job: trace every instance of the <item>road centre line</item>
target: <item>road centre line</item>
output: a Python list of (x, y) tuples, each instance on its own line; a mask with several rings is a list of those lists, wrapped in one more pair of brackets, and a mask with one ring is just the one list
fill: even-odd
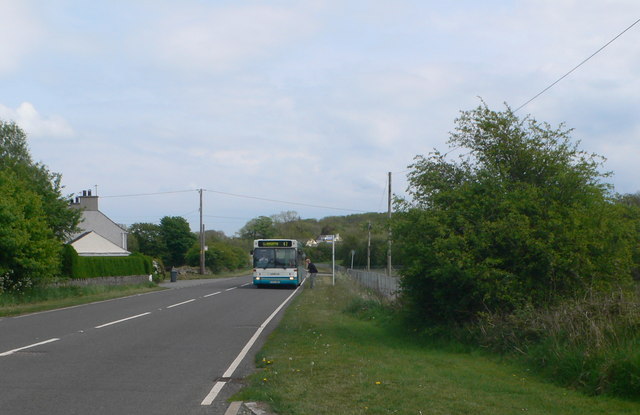
[(219, 291), (214, 293), (213, 293), (203, 296), (203, 298), (207, 298), (221, 293), (221, 291)]
[(191, 299), (186, 301), (185, 301), (175, 304), (168, 306), (167, 305), (167, 310), (168, 309), (182, 305), (195, 301), (197, 300), (195, 299)]
[(59, 338), (54, 338), (41, 342), (33, 344), (19, 348), (7, 351), (7, 352), (0, 353), (0, 357), (8, 356), (14, 353), (27, 349), (46, 344), (60, 340)]
[(94, 327), (95, 329), (99, 329), (126, 321), (144, 316), (150, 314), (151, 314), (151, 312), (148, 312), (144, 313), (129, 317), (115, 321), (114, 321), (107, 323)]
[[(294, 292), (285, 299), (268, 318), (264, 321), (231, 364), (227, 370), (222, 376), (222, 378), (230, 378), (242, 361), (246, 356), (251, 348), (257, 340), (262, 332), (271, 321), (285, 305), (298, 291), (301, 288), (299, 287), (294, 290)], [(223, 387), (227, 383), (222, 381), (216, 381), (216, 382), (209, 393), (204, 399), (201, 404), (201, 406), (206, 406), (211, 405)]]
[(230, 291), (235, 289), (238, 287), (232, 287), (225, 290), (226, 291)]

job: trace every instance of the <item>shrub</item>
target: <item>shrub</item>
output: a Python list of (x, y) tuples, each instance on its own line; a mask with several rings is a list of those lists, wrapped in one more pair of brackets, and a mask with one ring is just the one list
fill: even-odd
[(468, 326), (472, 336), (480, 345), (498, 352), (520, 357), (543, 373), (561, 384), (578, 388), (592, 394), (608, 394), (627, 397), (640, 397), (640, 299), (639, 295), (623, 290), (618, 290), (609, 293), (593, 292), (584, 297), (565, 301), (553, 307), (538, 309), (527, 307), (508, 314), (484, 313), (475, 325)]
[(521, 120), (508, 108), (503, 112), (490, 111), (485, 105), (462, 114), (449, 141), (451, 148), (463, 152), (459, 162), (450, 162), (445, 155), (437, 151), (426, 157), (418, 156), (409, 175), (411, 201), (398, 201), (393, 230), (394, 245), (404, 266), (402, 270), (402, 285), (406, 303), (421, 320), (463, 322), (473, 320), (478, 312), (508, 313), (529, 304), (540, 308), (589, 290), (606, 290), (618, 284), (631, 283), (632, 253), (637, 237), (634, 233), (634, 224), (620, 207), (612, 202), (609, 187), (602, 182), (606, 175), (599, 172), (601, 158), (579, 150), (569, 139), (570, 131), (561, 126), (556, 129), (527, 117)]
[(135, 254), (125, 257), (87, 257), (79, 256), (71, 246), (67, 245), (63, 250), (62, 261), (63, 275), (77, 279), (110, 276), (150, 275), (155, 272), (151, 258), (141, 254)]
[(21, 292), (37, 284), (53, 277), (59, 272), (59, 252), (62, 246), (47, 223), (48, 217), (44, 209), (41, 196), (32, 190), (10, 170), (0, 170), (0, 292)]

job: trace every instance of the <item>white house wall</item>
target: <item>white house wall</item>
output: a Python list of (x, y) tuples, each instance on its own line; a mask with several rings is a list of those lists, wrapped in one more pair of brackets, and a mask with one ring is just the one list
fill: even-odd
[(83, 219), (78, 227), (84, 231), (93, 231), (110, 241), (114, 244), (127, 251), (127, 244), (126, 231), (124, 230), (105, 215), (99, 211), (84, 210), (82, 215)]
[(71, 243), (71, 244), (80, 256), (128, 256), (130, 253), (95, 232), (88, 232)]

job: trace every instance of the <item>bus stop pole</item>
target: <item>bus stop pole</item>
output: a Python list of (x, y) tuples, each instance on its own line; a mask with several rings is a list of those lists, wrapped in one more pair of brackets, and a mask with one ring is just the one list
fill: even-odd
[(335, 235), (333, 235), (332, 240), (332, 285), (336, 286), (335, 285)]

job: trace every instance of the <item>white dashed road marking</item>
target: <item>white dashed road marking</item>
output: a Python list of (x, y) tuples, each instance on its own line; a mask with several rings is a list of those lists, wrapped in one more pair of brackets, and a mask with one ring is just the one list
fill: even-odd
[(14, 353), (27, 349), (46, 344), (60, 340), (59, 338), (54, 338), (41, 342), (33, 344), (19, 348), (7, 351), (7, 352), (0, 353), (0, 357), (8, 356)]

